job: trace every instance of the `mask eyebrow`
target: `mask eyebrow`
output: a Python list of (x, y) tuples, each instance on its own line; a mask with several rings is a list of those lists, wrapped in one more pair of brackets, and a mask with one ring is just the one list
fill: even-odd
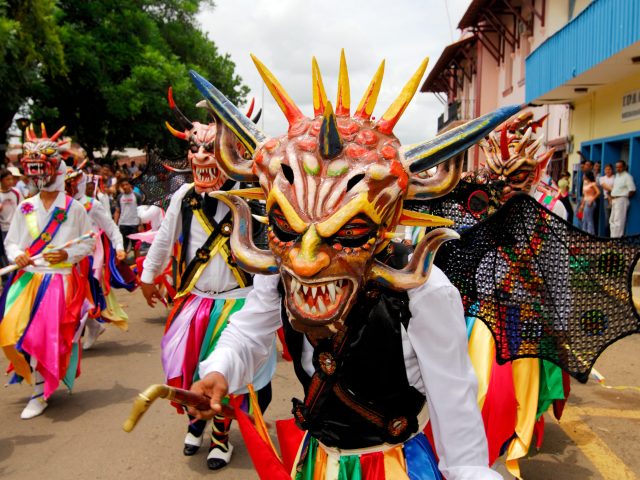
[(308, 224), (303, 221), (297, 213), (283, 193), (275, 186), (269, 193), (267, 200), (267, 211), (270, 211), (273, 205), (277, 204), (280, 208), (284, 216), (292, 229), (301, 234), (307, 230)]
[(381, 221), (381, 217), (375, 208), (373, 204), (368, 201), (367, 194), (363, 193), (355, 197), (326, 220), (317, 224), (316, 229), (318, 233), (321, 237), (326, 238), (333, 236), (347, 222), (360, 213), (367, 215), (375, 224), (379, 225)]

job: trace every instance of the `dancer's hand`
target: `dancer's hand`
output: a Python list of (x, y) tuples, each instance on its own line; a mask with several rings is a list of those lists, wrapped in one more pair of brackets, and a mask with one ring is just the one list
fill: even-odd
[(209, 419), (222, 412), (222, 400), (228, 395), (228, 384), (225, 378), (221, 373), (215, 372), (211, 372), (205, 376), (202, 380), (195, 382), (191, 387), (191, 391), (203, 395), (210, 397), (210, 409), (205, 411), (196, 409), (191, 407), (188, 408), (188, 413), (193, 416), (199, 419)]
[(122, 261), (124, 261), (126, 258), (126, 252), (123, 250), (117, 250), (116, 255), (117, 260)]
[(15, 258), (15, 262), (18, 267), (20, 268), (24, 268), (29, 265), (34, 265), (33, 261), (29, 255), (25, 253), (20, 255)]
[(57, 250), (57, 251), (46, 253), (43, 256), (44, 259), (52, 265), (60, 263), (68, 259), (68, 253), (64, 250)]
[(156, 299), (162, 302), (163, 300), (162, 296), (159, 291), (154, 284), (144, 283), (146, 282), (141, 282), (140, 285), (144, 296), (149, 306), (155, 307), (156, 303)]

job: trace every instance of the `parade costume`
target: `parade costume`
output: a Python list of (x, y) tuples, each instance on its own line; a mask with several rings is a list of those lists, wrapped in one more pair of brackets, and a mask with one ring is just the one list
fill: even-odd
[[(235, 314), (212, 355), (200, 365), (200, 376), (219, 371), (227, 379), (231, 393), (248, 381), (267, 356), (270, 335), (282, 324), (298, 377), (305, 388), (305, 399), (293, 401), (295, 424), (307, 433), (299, 435), (291, 422), (280, 424), (283, 464), (251, 455), (261, 478), (288, 478), (305, 479), (439, 478), (438, 462), (423, 432), (427, 408), (431, 417), (440, 470), (449, 480), (502, 478), (488, 468), (487, 447), (476, 401), (474, 375), (467, 353), (462, 303), (454, 287), (438, 269), (431, 269), (434, 253), (444, 241), (457, 237), (453, 231), (437, 227), (420, 242), (409, 261), (390, 241), (398, 224), (435, 226), (450, 225), (447, 220), (402, 209), (404, 200), (433, 198), (446, 194), (459, 180), (461, 164), (458, 155), (519, 109), (506, 107), (428, 141), (402, 147), (392, 131), (416, 91), (427, 64), (425, 60), (387, 111), (375, 123), (371, 118), (381, 84), (384, 64), (380, 66), (352, 117), (350, 113), (349, 82), (344, 52), (340, 62), (338, 96), (335, 112), (327, 99), (317, 63), (312, 59), (314, 119), (306, 118), (267, 68), (254, 57), (259, 72), (290, 124), (288, 133), (270, 139), (244, 118), (214, 86), (192, 71), (192, 77), (220, 121), (215, 151), (221, 168), (234, 180), (259, 182), (261, 189), (213, 193), (234, 211), (234, 227), (230, 242), (237, 262), (244, 270), (273, 276), (258, 275), (243, 309)], [(251, 238), (251, 212), (242, 197), (266, 199), (269, 251), (257, 249)], [(230, 148), (239, 141), (252, 155), (252, 160), (241, 157)], [(251, 453), (255, 446), (245, 434)], [(422, 173), (437, 166), (434, 175)]]
[(492, 462), (505, 451), (507, 470), (520, 479), (518, 460), (527, 455), (535, 434), (539, 449), (544, 435), (544, 413), (552, 405), (555, 418), (560, 419), (570, 388), (568, 372), (582, 382), (586, 381), (595, 360), (607, 346), (622, 337), (640, 330), (638, 315), (633, 306), (629, 281), (639, 251), (640, 237), (629, 237), (617, 242), (597, 240), (565, 222), (566, 211), (560, 202), (553, 202), (536, 187), (553, 151), (536, 156), (543, 139), (533, 137), (532, 114), (523, 114), (492, 134), (481, 144), (487, 159), (487, 170), (469, 175), (448, 195), (429, 203), (426, 212), (452, 219), (462, 238), (443, 247), (436, 260), (461, 293), (467, 314), (470, 353), (479, 381), (478, 401), (483, 412)]
[(100, 201), (86, 195), (87, 176), (80, 170), (69, 169), (66, 176), (66, 192), (83, 205), (91, 221), (93, 231), (97, 233), (97, 240), (92, 255), (82, 260), (80, 267), (88, 282), (88, 292), (93, 308), (84, 314), (82, 324), (86, 328), (83, 347), (86, 351), (91, 348), (104, 329), (101, 323), (111, 323), (124, 331), (128, 331), (128, 315), (124, 311), (117, 300), (112, 286), (117, 285), (126, 288), (130, 291), (137, 285), (129, 278), (125, 279), (118, 268), (115, 257), (115, 252), (124, 251), (123, 238), (118, 227)]
[[(86, 301), (84, 286), (76, 266), (93, 248), (93, 237), (88, 238), (64, 249), (69, 258), (53, 266), (41, 259), (17, 272), (4, 290), (1, 302), (0, 345), (14, 368), (14, 381), (26, 380), (35, 384), (34, 393), (21, 416), (26, 419), (41, 414), (47, 405), (46, 400), (56, 389), (61, 379), (70, 390), (80, 371), (79, 327), (81, 311)], [(57, 140), (63, 129), (49, 138), (43, 125), (42, 138), (36, 137), (32, 127), (27, 130), (27, 141), (24, 145), (25, 156), (22, 161), (26, 175), (34, 179), (40, 191), (59, 192), (47, 211), (41, 201), (41, 193), (21, 203), (13, 219), (5, 241), (7, 255), (12, 262), (25, 252), (31, 257), (84, 235), (91, 230), (90, 221), (82, 205), (64, 194), (64, 178), (67, 168), (59, 156)]]
[[(216, 123), (206, 125), (188, 121), (176, 107), (170, 92), (169, 97), (171, 107), (184, 128), (184, 132), (179, 132), (168, 125), (174, 135), (189, 141), (190, 145), (188, 156), (193, 170), (194, 184), (184, 184), (172, 196), (168, 209), (144, 262), (141, 281), (150, 285), (171, 260), (174, 245), (181, 237), (181, 247), (176, 267), (178, 276), (177, 289), (173, 308), (168, 318), (162, 344), (162, 361), (168, 385), (187, 389), (199, 378), (197, 368), (199, 362), (207, 358), (215, 348), (221, 334), (227, 326), (230, 315), (242, 308), (247, 294), (251, 291), (252, 277), (237, 267), (231, 256), (229, 242), (233, 222), (231, 213), (227, 206), (206, 195), (207, 191), (236, 186), (236, 181), (229, 181), (217, 166), (213, 153), (213, 144), (216, 133)], [(229, 463), (233, 447), (227, 439), (231, 421), (221, 416), (213, 419), (210, 451), (207, 462), (212, 469), (218, 469)], [(275, 370), (275, 338), (273, 338), (270, 360), (249, 382), (253, 383), (265, 408), (270, 401), (271, 379)], [(184, 455), (194, 455), (202, 443), (206, 422), (191, 418), (184, 446)]]

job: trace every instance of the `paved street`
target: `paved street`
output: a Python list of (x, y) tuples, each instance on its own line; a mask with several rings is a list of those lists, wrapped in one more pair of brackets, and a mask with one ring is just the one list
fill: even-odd
[[(154, 310), (147, 307), (140, 292), (119, 294), (131, 317), (130, 331), (125, 333), (110, 327), (93, 349), (85, 354), (82, 373), (71, 396), (61, 388), (52, 396), (49, 407), (43, 416), (27, 421), (20, 420), (19, 415), (30, 392), (29, 386), (13, 386), (0, 390), (0, 477), (10, 479), (68, 479), (76, 476), (88, 479), (109, 479), (194, 478), (201, 475), (223, 479), (248, 479), (257, 478), (235, 428), (231, 440), (237, 446), (232, 467), (217, 473), (208, 472), (205, 462), (205, 448), (196, 457), (184, 457), (181, 452), (186, 418), (174, 414), (166, 401), (157, 401), (131, 434), (124, 433), (120, 427), (128, 415), (134, 396), (148, 385), (162, 381), (159, 347), (166, 313), (163, 306)], [(566, 479), (640, 479), (640, 460), (636, 450), (640, 442), (640, 390), (606, 389), (592, 382), (582, 386), (573, 381), (571, 402), (560, 425), (548, 417), (546, 437), (542, 451), (522, 463), (523, 475), (529, 480)], [(611, 386), (640, 386), (640, 336), (632, 336), (618, 343), (605, 352), (596, 365)], [(274, 383), (274, 399), (266, 417), (271, 420), (288, 417), (291, 396), (300, 394), (291, 365), (280, 361)], [(0, 368), (6, 369), (6, 360), (2, 357)]]

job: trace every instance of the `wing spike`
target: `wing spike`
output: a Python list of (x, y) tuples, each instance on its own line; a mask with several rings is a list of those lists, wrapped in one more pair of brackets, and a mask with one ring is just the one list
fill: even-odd
[(287, 119), (290, 127), (304, 118), (304, 116), (298, 107), (293, 101), (277, 79), (275, 77), (264, 65), (257, 57), (252, 54), (250, 55), (261, 77)]
[(327, 97), (320, 70), (315, 57), (312, 57), (312, 83), (313, 97), (314, 117), (316, 117), (323, 114), (325, 105), (327, 102)]
[(516, 153), (520, 154), (525, 146), (526, 146), (530, 139), (532, 134), (532, 129), (533, 128), (529, 127), (516, 147)]
[(361, 119), (366, 120), (370, 119), (376, 104), (382, 81), (384, 75), (385, 61), (384, 59), (379, 66), (375, 74), (365, 92), (358, 106), (354, 116)]
[(428, 64), (429, 59), (427, 56), (422, 62), (414, 74), (406, 84), (396, 99), (382, 116), (377, 123), (377, 130), (384, 134), (391, 134), (395, 126), (401, 117), (417, 90)]
[(339, 72), (338, 81), (338, 92), (335, 112), (337, 116), (350, 116), (350, 89), (348, 72), (344, 47), (341, 51)]

